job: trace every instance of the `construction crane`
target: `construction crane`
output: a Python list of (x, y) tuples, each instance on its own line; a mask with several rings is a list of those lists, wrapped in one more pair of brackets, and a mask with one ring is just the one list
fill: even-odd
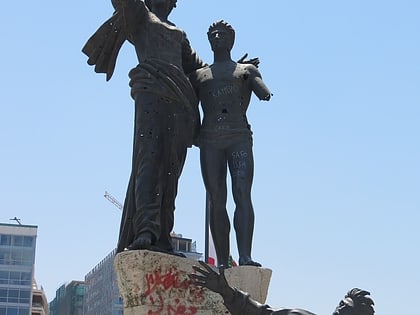
[(112, 203), (119, 209), (121, 210), (123, 209), (123, 205), (114, 197), (106, 191), (105, 192), (104, 197), (110, 201)]

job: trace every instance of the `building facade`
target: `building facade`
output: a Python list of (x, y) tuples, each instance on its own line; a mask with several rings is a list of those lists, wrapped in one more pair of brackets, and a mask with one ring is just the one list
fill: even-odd
[(33, 281), (32, 290), (32, 304), (31, 315), (49, 315), (49, 311), (47, 299), (44, 291), (42, 287), (40, 288), (39, 289), (35, 280)]
[(34, 275), (35, 254), (37, 230), (37, 226), (9, 224), (0, 223), (0, 315), (30, 315), (32, 303), (32, 287)]
[(122, 299), (120, 296), (115, 272), (114, 271), (114, 259), (116, 251), (115, 249), (110, 253), (85, 276), (85, 281), (86, 289), (84, 303), (84, 315), (123, 315), (123, 308)]
[(51, 301), (49, 305), (49, 309), (50, 315), (83, 315), (83, 305), (85, 290), (85, 283), (82, 281), (72, 281), (67, 284), (63, 284), (56, 292), (55, 298)]

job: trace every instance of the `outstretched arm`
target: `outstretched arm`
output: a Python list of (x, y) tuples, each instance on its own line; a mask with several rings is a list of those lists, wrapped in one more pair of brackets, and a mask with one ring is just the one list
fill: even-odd
[(275, 314), (286, 315), (289, 313), (279, 313), (272, 310), (266, 305), (262, 305), (255, 301), (250, 299), (249, 295), (231, 287), (226, 280), (224, 273), (225, 268), (219, 268), (219, 273), (215, 272), (211, 267), (200, 260), (200, 266), (192, 266), (196, 274), (190, 274), (189, 276), (195, 284), (207, 288), (212, 291), (220, 294), (224, 300), (224, 304), (232, 315), (271, 315)]

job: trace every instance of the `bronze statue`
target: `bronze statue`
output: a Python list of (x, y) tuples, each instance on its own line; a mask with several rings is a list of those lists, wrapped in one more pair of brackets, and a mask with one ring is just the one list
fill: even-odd
[(174, 222), (175, 200), (178, 182), (186, 157), (187, 147), (191, 146), (199, 127), (198, 101), (186, 74), (204, 66), (191, 47), (185, 33), (168, 20), (169, 14), (176, 5), (176, 0), (112, 0), (115, 11), (112, 17), (102, 25), (83, 47), (83, 52), (89, 56), (88, 64), (95, 65), (95, 72), (107, 73), (107, 81), (112, 77), (118, 52), (125, 40), (134, 45), (140, 65), (129, 71), (131, 94), (135, 102), (135, 123), (132, 166), (132, 170), (125, 199), (117, 251), (140, 249), (147, 249), (172, 253), (171, 234)]
[(214, 54), (214, 64), (197, 70), (189, 77), (200, 101), (203, 112), (203, 117), (199, 137), (196, 142), (200, 148), (200, 157), (202, 174), (207, 193), (210, 210), (210, 226), (219, 265), (227, 267), (230, 253), (229, 239), (230, 223), (226, 208), (227, 194), (226, 179), (228, 166), (231, 176), (233, 197), (236, 205), (234, 220), (239, 256), (239, 265), (262, 266), (251, 259), (251, 252), (254, 224), (254, 213), (251, 198), (251, 189), (253, 178), (254, 165), (252, 147), (252, 133), (246, 115), (253, 91), (260, 100), (269, 101), (271, 93), (262, 80), (261, 75), (256, 66), (259, 62), (256, 58), (253, 64), (245, 64), (234, 62), (231, 58), (231, 50), (234, 43), (235, 33), (231, 25), (223, 21), (218, 21), (210, 26), (208, 33), (208, 39)]
[[(215, 272), (210, 266), (205, 263), (200, 261), (201, 266), (193, 266), (195, 273), (189, 275), (191, 279), (196, 285), (208, 288), (210, 290), (220, 294), (224, 300), (224, 304), (232, 315), (315, 315), (314, 313), (301, 309), (289, 309), (285, 308), (279, 309), (273, 309), (267, 305), (263, 305), (253, 300), (245, 293), (237, 289), (230, 286), (227, 281), (224, 274), (224, 268), (219, 268), (219, 273)], [(367, 291), (355, 288), (348, 292), (344, 298), (339, 304), (332, 315), (374, 315), (374, 301), (369, 297), (370, 293)]]

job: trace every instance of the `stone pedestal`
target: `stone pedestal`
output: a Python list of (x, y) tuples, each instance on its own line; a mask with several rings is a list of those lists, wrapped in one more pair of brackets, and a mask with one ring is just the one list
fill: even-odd
[[(124, 303), (124, 315), (206, 315), (229, 314), (223, 304), (223, 300), (218, 294), (192, 284), (187, 275), (193, 272), (192, 265), (198, 265), (196, 261), (190, 259), (144, 250), (139, 251), (128, 251), (117, 254), (114, 262), (120, 292)], [(230, 285), (249, 293), (251, 297), (261, 303), (265, 302), (272, 271), (268, 269), (248, 266), (242, 266), (226, 269), (225, 274)]]

